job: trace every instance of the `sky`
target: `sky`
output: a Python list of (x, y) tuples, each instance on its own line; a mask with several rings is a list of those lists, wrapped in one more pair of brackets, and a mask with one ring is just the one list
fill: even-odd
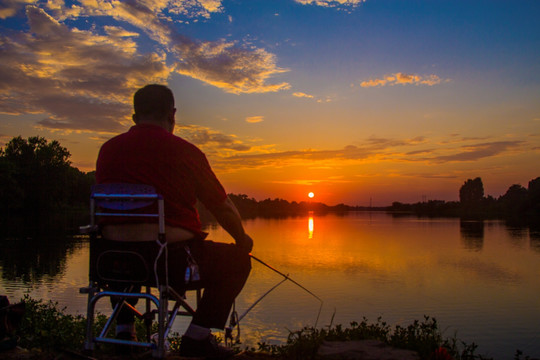
[(256, 199), (281, 198), (290, 201), (309, 201), (308, 192), (314, 192), (313, 201), (335, 204), (386, 206), (395, 201), (411, 203), (427, 200), (459, 200), (459, 189), (467, 179), (482, 177), (486, 195), (502, 196), (513, 183), (525, 186), (540, 173), (540, 0), (335, 0), (90, 0), (68, 1), (0, 0), (0, 147), (16, 136), (39, 136), (58, 141), (71, 152), (72, 165), (83, 171), (95, 170), (95, 159), (103, 142), (131, 127), (132, 94), (147, 83), (166, 84), (175, 92), (177, 110), (175, 133), (202, 148), (228, 193), (245, 194)]

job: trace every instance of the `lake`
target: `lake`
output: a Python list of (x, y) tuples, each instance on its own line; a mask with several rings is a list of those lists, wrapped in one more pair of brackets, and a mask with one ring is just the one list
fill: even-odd
[[(513, 226), (497, 220), (481, 221), (465, 221), (453, 218), (421, 218), (377, 212), (353, 212), (345, 214), (310, 215), (280, 219), (253, 219), (244, 221), (246, 229), (256, 242), (252, 254), (287, 275), (322, 299), (323, 305), (318, 327), (342, 323), (345, 327), (352, 321), (360, 321), (365, 317), (372, 323), (380, 317), (389, 324), (407, 326), (415, 320), (423, 320), (424, 315), (436, 318), (445, 337), (455, 336), (469, 344), (473, 342), (479, 346), (476, 353), (500, 359), (513, 359), (516, 349), (532, 357), (540, 357), (540, 232), (527, 227)], [(2, 236), (0, 294), (7, 294), (13, 302), (28, 293), (33, 297), (56, 301), (70, 313), (84, 313), (86, 298), (78, 293), (78, 288), (87, 285), (88, 259), (88, 238), (63, 234), (59, 232), (27, 237)], [(276, 288), (248, 313), (241, 322), (242, 340), (245, 345), (255, 345), (258, 340), (277, 345), (286, 339), (288, 331), (314, 325), (321, 304), (317, 299), (288, 280)], [(263, 265), (254, 261), (251, 275), (235, 306), (241, 316), (246, 309), (283, 278)], [(217, 226), (206, 228), (212, 240), (230, 242), (228, 235)], [(182, 319), (175, 324), (175, 330), (182, 333), (187, 320)]]

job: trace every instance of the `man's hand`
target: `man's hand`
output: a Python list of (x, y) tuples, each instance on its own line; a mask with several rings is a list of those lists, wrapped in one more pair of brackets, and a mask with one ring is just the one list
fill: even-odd
[(245, 234), (243, 240), (241, 241), (236, 241), (236, 246), (237, 246), (248, 253), (250, 253), (253, 247), (253, 241), (249, 235)]

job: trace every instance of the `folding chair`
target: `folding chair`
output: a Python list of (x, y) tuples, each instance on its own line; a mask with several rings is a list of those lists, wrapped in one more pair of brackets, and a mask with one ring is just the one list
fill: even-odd
[[(93, 186), (90, 202), (90, 225), (81, 228), (81, 232), (90, 233), (90, 260), (89, 273), (90, 283), (88, 287), (81, 288), (79, 292), (88, 294), (85, 351), (93, 351), (97, 343), (105, 343), (143, 347), (152, 349), (152, 357), (163, 358), (166, 352), (165, 341), (177, 315), (193, 316), (194, 311), (185, 300), (184, 293), (179, 294), (168, 285), (167, 252), (167, 244), (165, 230), (163, 199), (152, 186), (135, 184), (101, 184)], [(157, 219), (159, 226), (158, 240), (133, 242), (115, 241), (103, 239), (95, 219), (100, 216), (134, 218), (147, 222), (151, 219)], [(137, 316), (144, 319), (147, 326), (146, 341), (123, 340), (108, 336), (109, 331), (117, 318), (121, 309), (127, 307)], [(116, 304), (104, 327), (96, 337), (93, 333), (94, 319), (96, 303), (103, 298), (115, 299)], [(143, 315), (127, 301), (134, 299), (144, 299), (146, 303), (146, 311)], [(157, 341), (151, 341), (150, 329), (156, 314), (158, 328)], [(151, 293), (151, 288), (157, 288), (159, 294), (156, 296)], [(175, 303), (169, 311), (169, 298)], [(141, 291), (145, 288), (146, 292)]]

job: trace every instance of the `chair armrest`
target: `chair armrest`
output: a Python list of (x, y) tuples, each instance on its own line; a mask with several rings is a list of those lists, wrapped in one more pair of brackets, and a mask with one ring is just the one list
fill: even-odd
[(86, 225), (84, 226), (80, 226), (79, 229), (79, 233), (82, 234), (90, 234), (94, 232), (97, 232), (98, 228), (98, 226), (96, 225)]

